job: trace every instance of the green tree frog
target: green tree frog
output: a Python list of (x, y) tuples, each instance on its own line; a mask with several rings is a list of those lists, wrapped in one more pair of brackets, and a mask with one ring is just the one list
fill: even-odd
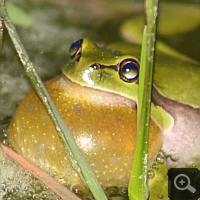
[[(138, 79), (140, 64), (139, 60), (140, 56), (140, 46), (117, 43), (104, 47), (98, 47), (94, 42), (86, 38), (74, 42), (70, 48), (71, 61), (63, 68), (63, 74), (45, 83), (45, 85), (57, 108), (65, 122), (92, 168), (100, 183), (103, 187), (116, 186), (120, 187), (128, 184), (136, 143), (136, 127)], [(198, 160), (200, 156), (200, 136), (199, 132), (200, 128), (200, 99), (199, 95), (200, 77), (200, 67), (186, 61), (182, 61), (157, 51), (156, 56), (152, 97), (152, 106), (150, 123), (149, 150), (149, 168), (155, 159), (158, 152), (161, 147), (167, 155), (176, 154), (179, 159), (175, 162), (168, 158), (168, 166), (183, 167), (194, 164), (198, 164)], [(18, 108), (8, 131), (8, 138), (10, 143), (16, 151), (40, 167), (54, 175), (58, 180), (65, 184), (75, 188), (83, 187), (83, 184), (69, 162), (55, 128), (42, 103), (34, 90), (27, 95)]]

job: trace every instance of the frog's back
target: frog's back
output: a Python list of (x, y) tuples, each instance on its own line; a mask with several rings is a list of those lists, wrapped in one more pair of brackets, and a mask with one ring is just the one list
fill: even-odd
[(200, 97), (199, 93), (200, 87), (200, 65), (188, 62), (188, 61), (183, 60), (172, 57), (158, 52), (156, 56), (155, 66), (154, 71), (154, 84), (157, 88), (161, 94), (169, 98), (183, 103), (192, 105), (196, 107), (200, 106)]
[[(200, 64), (196, 63), (192, 63), (188, 61), (171, 56), (161, 52), (162, 51), (156, 51), (156, 57), (155, 62), (153, 82), (155, 87), (157, 88), (160, 93), (166, 97), (183, 103), (192, 105), (196, 107), (200, 106), (200, 97), (199, 93), (200, 87)], [(116, 43), (108, 46), (108, 48), (115, 49), (122, 52), (124, 54), (131, 55), (135, 57), (140, 61), (140, 56), (141, 46), (136, 44), (120, 43)]]

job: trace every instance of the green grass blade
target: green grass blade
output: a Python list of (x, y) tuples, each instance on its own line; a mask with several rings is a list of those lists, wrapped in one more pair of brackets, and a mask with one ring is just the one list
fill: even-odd
[[(145, 115), (143, 107), (144, 100), (143, 96), (144, 92), (144, 82), (142, 85), (141, 80), (141, 79), (145, 80), (144, 76), (145, 70), (141, 69), (144, 67), (140, 67), (140, 71), (139, 79), (140, 85), (139, 83), (139, 88), (138, 101), (139, 99), (137, 110), (137, 133), (138, 131), (137, 138), (137, 144), (135, 152), (134, 159), (132, 167), (131, 176), (129, 184), (128, 192), (129, 198), (131, 200), (135, 200), (139, 199), (143, 200), (147, 199), (148, 193), (146, 189), (146, 176), (147, 156), (147, 152), (146, 148), (148, 148), (148, 133), (145, 137), (145, 126), (141, 126), (143, 125)], [(146, 59), (143, 58), (146, 54), (146, 46), (144, 45), (142, 47), (142, 56), (142, 61), (140, 66), (145, 66)], [(147, 28), (145, 27), (144, 31), (143, 44), (147, 44), (146, 43)]]
[(76, 143), (59, 114), (52, 101), (41, 80), (37, 74), (26, 52), (26, 51), (21, 42), (14, 26), (9, 17), (4, 4), (4, 0), (1, 0), (0, 9), (1, 15), (3, 16), (4, 22), (13, 43), (20, 59), (25, 69), (27, 74), (31, 81), (38, 94), (45, 106), (54, 123), (59, 135), (60, 136), (67, 153), (75, 169), (87, 184), (94, 196), (98, 200), (106, 200), (107, 198), (101, 187), (98, 182), (92, 170), (82, 154)]
[(3, 18), (0, 12), (0, 54), (2, 49), (3, 33)]
[(143, 39), (142, 46), (141, 60), (139, 80), (138, 102), (137, 113), (137, 143), (131, 174), (128, 191), (130, 200), (144, 200), (148, 198), (148, 188), (146, 184), (147, 178), (147, 172), (148, 150), (148, 139), (149, 125), (150, 113), (151, 91), (152, 86), (153, 64), (154, 57), (155, 35), (156, 25), (157, 9), (158, 1), (151, 0), (147, 0), (146, 3), (147, 25), (144, 29)]

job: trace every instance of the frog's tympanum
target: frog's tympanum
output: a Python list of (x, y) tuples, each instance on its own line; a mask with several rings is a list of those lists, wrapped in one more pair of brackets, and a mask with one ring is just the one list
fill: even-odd
[[(138, 77), (140, 65), (140, 47), (126, 44), (113, 44), (107, 47), (99, 47), (89, 39), (85, 38), (74, 42), (70, 48), (71, 61), (63, 68), (63, 74), (45, 83), (47, 89), (57, 108), (66, 124), (93, 170), (101, 185), (106, 187), (127, 185), (129, 180), (136, 143), (136, 134), (137, 130), (136, 125), (138, 82)], [(170, 158), (167, 162), (168, 166), (184, 167), (189, 166), (198, 162), (200, 155), (200, 98), (199, 94), (200, 82), (200, 67), (185, 61), (178, 60), (170, 56), (157, 52), (156, 57), (153, 82), (151, 114), (150, 125), (148, 166), (150, 166), (155, 158), (159, 149), (163, 147), (164, 152), (169, 155), (178, 157), (174, 163)], [(60, 177), (65, 184), (77, 187), (82, 187), (82, 182), (71, 166), (53, 123), (35, 91), (33, 91), (27, 95), (18, 108), (8, 131), (8, 137), (11, 144), (17, 152), (43, 169)]]

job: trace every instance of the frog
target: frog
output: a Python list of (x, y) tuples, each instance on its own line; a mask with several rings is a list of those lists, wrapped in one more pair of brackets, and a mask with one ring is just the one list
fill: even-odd
[[(137, 133), (137, 100), (140, 65), (139, 61), (141, 48), (138, 44), (115, 43), (102, 47), (87, 38), (74, 41), (69, 50), (71, 61), (63, 67), (62, 74), (49, 81), (45, 82), (45, 86), (60, 114), (94, 172), (99, 182), (102, 187), (123, 187), (128, 185), (136, 145)], [(167, 55), (158, 51), (156, 56), (153, 81), (148, 152), (148, 168), (150, 168), (161, 148), (168, 157), (167, 163), (168, 167), (185, 167), (199, 164), (200, 151), (199, 143), (200, 139), (199, 128), (200, 112), (198, 88), (200, 84), (200, 69), (199, 65)], [(18, 108), (7, 132), (9, 143), (17, 152), (49, 173), (62, 183), (76, 189), (85, 188), (84, 184), (71, 165), (52, 121), (35, 91), (33, 91), (27, 95)], [(172, 155), (177, 158), (171, 160)]]

